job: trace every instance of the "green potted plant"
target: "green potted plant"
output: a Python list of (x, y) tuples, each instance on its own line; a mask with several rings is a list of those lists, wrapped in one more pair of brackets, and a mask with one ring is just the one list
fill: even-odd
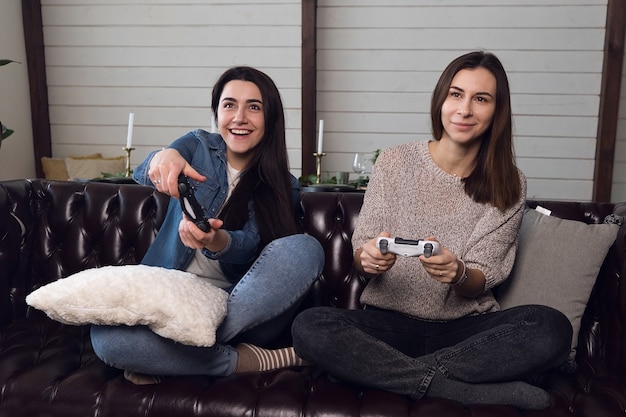
[[(1, 146), (3, 141), (14, 133), (14, 131), (10, 129), (6, 126), (0, 121), (0, 148)], [(18, 62), (8, 59), (0, 59), (0, 66), (3, 66), (13, 62)]]

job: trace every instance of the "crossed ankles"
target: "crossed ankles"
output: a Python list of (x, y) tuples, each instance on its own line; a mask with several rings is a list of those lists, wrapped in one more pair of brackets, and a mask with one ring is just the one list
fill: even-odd
[[(260, 372), (295, 366), (307, 366), (311, 363), (304, 360), (297, 355), (293, 347), (277, 349), (264, 349), (247, 343), (243, 343), (236, 346), (238, 357), (235, 373), (254, 372)], [(162, 381), (160, 376), (124, 370), (123, 376), (128, 381), (136, 385), (149, 385), (158, 384)]]
[(282, 348), (273, 350), (260, 348), (251, 344), (243, 343), (236, 346), (238, 357), (235, 373), (252, 372), (259, 372), (294, 366), (307, 366), (311, 364), (304, 360), (297, 355), (293, 347)]

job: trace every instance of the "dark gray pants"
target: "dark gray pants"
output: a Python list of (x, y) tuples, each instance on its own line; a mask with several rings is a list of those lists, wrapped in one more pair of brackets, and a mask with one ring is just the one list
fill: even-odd
[(329, 307), (315, 307), (299, 314), (292, 327), (294, 346), (298, 355), (316, 364), (328, 373), (348, 381), (417, 398), (424, 396), (435, 373), (439, 371), (449, 378), (470, 383), (490, 383), (519, 380), (558, 365), (566, 359), (570, 349), (572, 329), (568, 319), (561, 313), (548, 307), (531, 305), (444, 322), (424, 321), (395, 312), (377, 309), (346, 310)]

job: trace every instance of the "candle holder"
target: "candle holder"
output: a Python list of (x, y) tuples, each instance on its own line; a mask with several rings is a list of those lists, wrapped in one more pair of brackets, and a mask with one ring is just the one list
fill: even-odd
[(321, 163), (322, 157), (326, 155), (327, 154), (323, 152), (321, 153), (314, 152), (316, 153), (313, 154), (316, 159), (316, 183), (319, 184), (321, 183)]
[(131, 161), (131, 151), (135, 149), (134, 147), (125, 147), (125, 146), (121, 148), (126, 152), (126, 164), (125, 177), (130, 177), (132, 173), (130, 159)]

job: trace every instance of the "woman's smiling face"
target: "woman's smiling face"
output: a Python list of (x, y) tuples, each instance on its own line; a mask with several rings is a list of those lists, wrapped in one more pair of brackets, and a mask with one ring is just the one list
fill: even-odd
[(484, 68), (480, 67), (475, 69), (463, 69), (454, 76), (447, 97), (442, 106), (441, 114), (444, 131), (444, 137), (460, 144), (468, 144), (481, 137), (491, 125), (495, 113), (496, 99), (496, 80), (492, 73)]
[(264, 137), (265, 129), (265, 120), (262, 96), (259, 88), (253, 82), (240, 80), (232, 80), (225, 85), (220, 97), (217, 114), (218, 129), (227, 147), (227, 158), (230, 164), (236, 169), (243, 169), (253, 155), (254, 150)]

